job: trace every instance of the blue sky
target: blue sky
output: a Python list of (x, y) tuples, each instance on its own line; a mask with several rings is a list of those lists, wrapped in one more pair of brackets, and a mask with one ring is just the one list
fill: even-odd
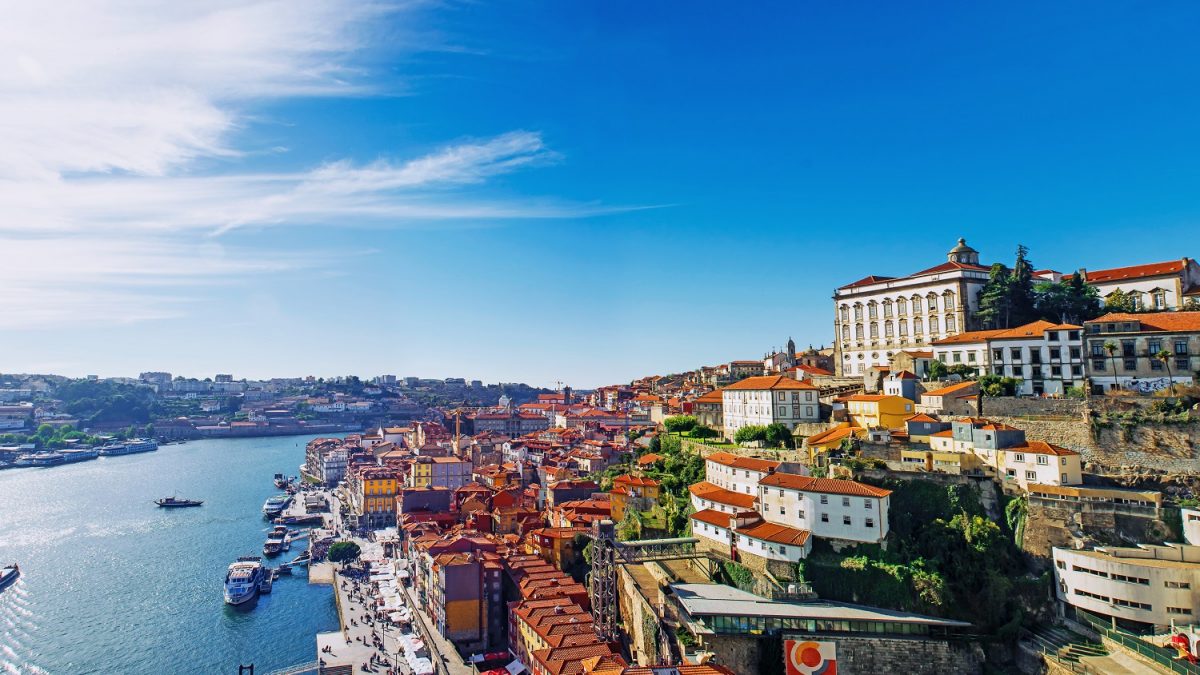
[(115, 375), (160, 369), (200, 377), (223, 371), (249, 377), (383, 373), (590, 386), (759, 355), (793, 336), (801, 346), (829, 342), (832, 288), (869, 274), (905, 274), (937, 263), (961, 235), (990, 261), (1010, 261), (1017, 243), (1028, 245), (1036, 265), (1064, 270), (1133, 264), (1197, 255), (1198, 56), (1195, 4), (1071, 3), (980, 6), (974, 3), (661, 3), (623, 2), (371, 4), (346, 0), (276, 2), (227, 0), (203, 8), (87, 2), (66, 11), (21, 7), (0, 29), (0, 212), (0, 356), (0, 370)]

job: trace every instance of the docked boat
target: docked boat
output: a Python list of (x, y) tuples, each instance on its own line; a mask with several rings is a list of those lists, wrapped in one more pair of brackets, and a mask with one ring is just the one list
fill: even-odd
[(202, 500), (181, 499), (174, 496), (170, 496), (155, 500), (155, 504), (162, 508), (172, 508), (197, 507), (203, 504)]
[(0, 590), (1, 590), (13, 582), (20, 574), (19, 564), (13, 563), (0, 568)]
[(92, 448), (80, 448), (76, 449), (66, 449), (59, 452), (65, 457), (63, 463), (72, 463), (96, 459), (99, 455), (98, 449)]
[(35, 467), (46, 467), (59, 465), (65, 463), (65, 457), (62, 453), (56, 452), (42, 451), (44, 452), (29, 453), (19, 456), (14, 462), (14, 466)]
[(266, 577), (267, 571), (263, 565), (260, 557), (254, 556), (245, 556), (230, 565), (224, 583), (224, 600), (227, 604), (239, 605), (254, 599), (258, 594), (263, 581)]
[(157, 450), (158, 446), (157, 442), (151, 439), (132, 439), (122, 443), (114, 443), (103, 446), (99, 449), (100, 456), (118, 456), (152, 451)]
[(263, 505), (263, 512), (266, 517), (271, 518), (278, 517), (291, 502), (292, 498), (291, 495), (283, 494), (285, 495), (276, 495), (268, 498)]
[(276, 525), (268, 535), (263, 550), (264, 554), (268, 556), (273, 556), (290, 549), (289, 528), (283, 525)]

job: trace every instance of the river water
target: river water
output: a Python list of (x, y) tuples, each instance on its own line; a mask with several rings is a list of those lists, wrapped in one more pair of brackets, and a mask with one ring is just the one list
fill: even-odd
[[(0, 673), (237, 673), (239, 664), (254, 664), (256, 675), (316, 659), (315, 633), (338, 628), (332, 588), (308, 584), (304, 576), (284, 576), (251, 608), (233, 608), (222, 603), (222, 583), (227, 566), (240, 555), (260, 555), (267, 528), (260, 509), (264, 499), (277, 492), (271, 482), (275, 472), (297, 475), (308, 437), (204, 440), (160, 447), (159, 451), (47, 468), (0, 470), (0, 563), (19, 562), (23, 575), (0, 594)], [(206, 502), (199, 508), (159, 509), (151, 501), (174, 493)], [(296, 546), (275, 560), (287, 561), (304, 549)]]

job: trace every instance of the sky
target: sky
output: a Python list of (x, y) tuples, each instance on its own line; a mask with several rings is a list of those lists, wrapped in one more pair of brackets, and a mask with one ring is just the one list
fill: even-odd
[(938, 263), (961, 236), (988, 261), (1010, 262), (1022, 243), (1037, 267), (1096, 269), (1200, 255), (1200, 101), (1197, 3), (716, 2), (372, 2), (360, 0), (221, 0), (203, 3), (112, 0), (62, 0), (52, 3), (6, 2), (0, 29), (0, 371), (119, 376), (160, 369), (187, 376), (410, 375), (587, 387), (759, 356), (793, 338), (801, 348), (831, 341), (833, 288), (870, 274), (903, 275)]

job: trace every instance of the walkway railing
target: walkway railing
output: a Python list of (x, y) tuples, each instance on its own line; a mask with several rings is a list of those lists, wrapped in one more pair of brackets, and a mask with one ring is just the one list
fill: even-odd
[(1102, 636), (1127, 649), (1170, 670), (1181, 675), (1200, 675), (1200, 666), (1194, 665), (1185, 661), (1175, 659), (1167, 649), (1147, 642), (1140, 637), (1117, 628), (1113, 628), (1110, 621), (1081, 609), (1075, 608), (1075, 614), (1077, 619), (1090, 626)]

